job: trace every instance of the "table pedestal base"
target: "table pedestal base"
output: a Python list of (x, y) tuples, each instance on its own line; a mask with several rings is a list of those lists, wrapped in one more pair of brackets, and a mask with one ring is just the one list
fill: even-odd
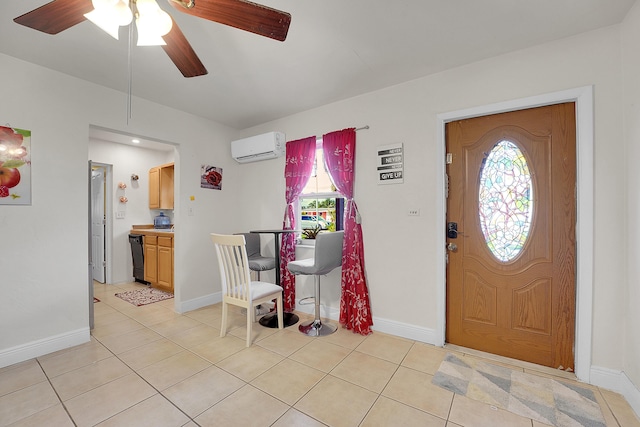
[[(278, 328), (278, 324), (277, 313), (273, 312), (264, 316), (260, 318), (259, 323), (263, 326), (271, 328)], [(299, 321), (299, 317), (295, 313), (283, 312), (283, 319), (284, 327), (288, 327), (294, 325)]]

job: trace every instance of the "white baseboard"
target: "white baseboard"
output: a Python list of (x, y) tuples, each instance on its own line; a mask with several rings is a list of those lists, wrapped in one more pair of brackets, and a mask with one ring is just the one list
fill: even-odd
[(222, 301), (222, 295), (220, 291), (216, 293), (210, 294), (190, 300), (181, 302), (175, 308), (178, 313), (183, 313), (201, 308), (210, 305), (218, 303)]
[(87, 327), (73, 331), (30, 342), (25, 344), (2, 350), (0, 350), (0, 368), (24, 361), (47, 354), (89, 342), (90, 338), (90, 329)]
[[(381, 318), (374, 316), (372, 330), (429, 344), (436, 345), (436, 335), (435, 330), (404, 323)], [(339, 309), (331, 307), (328, 308), (321, 305), (321, 317), (330, 319), (339, 322)], [(295, 310), (313, 315), (315, 311), (314, 304), (307, 304), (301, 305), (298, 300)]]
[(638, 417), (640, 418), (640, 390), (628, 377), (624, 372), (601, 367), (592, 366), (590, 376), (591, 384), (600, 387), (614, 391), (623, 395)]
[(433, 345), (437, 345), (437, 335), (435, 330), (395, 321), (374, 317), (373, 320), (374, 324), (372, 328), (374, 331), (378, 331), (389, 334)]

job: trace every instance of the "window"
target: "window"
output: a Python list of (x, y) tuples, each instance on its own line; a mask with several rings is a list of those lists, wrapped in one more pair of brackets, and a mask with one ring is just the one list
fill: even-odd
[(481, 228), (488, 248), (495, 257), (504, 262), (509, 262), (516, 258), (524, 246), (530, 231), (533, 214), (533, 188), (531, 176), (525, 156), (517, 146), (510, 141), (502, 140), (496, 144), (485, 159), (481, 171), (479, 190), (479, 216)]
[[(343, 214), (344, 200), (341, 194), (337, 191), (331, 180), (325, 165), (321, 139), (318, 139), (315, 162), (312, 173), (298, 200), (298, 228), (305, 230), (315, 229), (317, 226), (321, 230), (335, 231), (343, 229)], [(302, 239), (307, 237), (303, 231)]]

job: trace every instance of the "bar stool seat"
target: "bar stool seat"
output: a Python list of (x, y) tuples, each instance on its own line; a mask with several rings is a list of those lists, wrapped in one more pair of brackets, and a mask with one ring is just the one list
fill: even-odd
[(315, 317), (312, 321), (304, 322), (299, 325), (299, 331), (308, 336), (325, 336), (337, 331), (337, 326), (330, 323), (323, 323), (320, 318), (320, 275), (326, 275), (342, 264), (343, 242), (344, 234), (343, 230), (335, 232), (322, 232), (318, 234), (316, 238), (314, 258), (291, 261), (287, 264), (288, 270), (295, 275), (314, 275), (314, 288), (315, 294), (314, 298), (315, 312)]
[(260, 272), (274, 269), (276, 266), (276, 262), (275, 257), (266, 257), (261, 254), (260, 245), (260, 238), (259, 234), (249, 233), (238, 233), (245, 237), (247, 255), (248, 259), (249, 269), (257, 273), (257, 280), (260, 281)]

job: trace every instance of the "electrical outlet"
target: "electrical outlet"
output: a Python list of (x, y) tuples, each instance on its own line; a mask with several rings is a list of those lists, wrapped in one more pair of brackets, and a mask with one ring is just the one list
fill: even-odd
[(116, 219), (124, 219), (125, 217), (125, 212), (123, 211), (117, 211), (116, 214)]
[(420, 210), (416, 208), (413, 208), (408, 210), (408, 216), (419, 216), (420, 214)]

